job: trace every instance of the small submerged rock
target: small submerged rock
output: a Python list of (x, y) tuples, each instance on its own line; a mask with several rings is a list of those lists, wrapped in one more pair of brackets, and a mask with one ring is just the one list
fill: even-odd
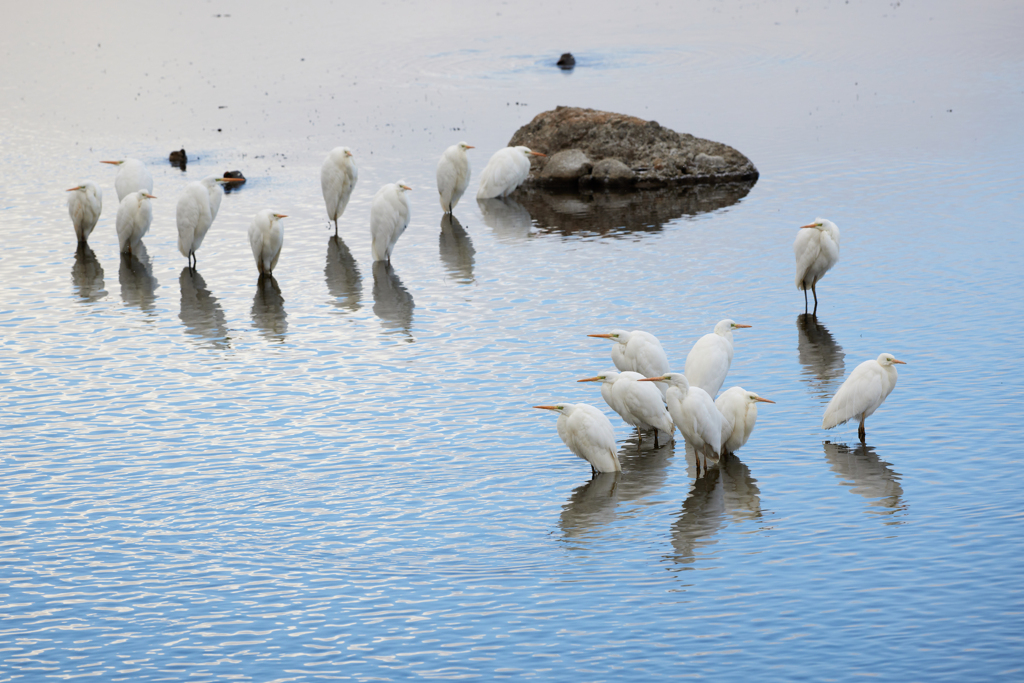
[(570, 53), (563, 53), (557, 62), (557, 66), (564, 70), (569, 70), (573, 69), (576, 63), (574, 56)]

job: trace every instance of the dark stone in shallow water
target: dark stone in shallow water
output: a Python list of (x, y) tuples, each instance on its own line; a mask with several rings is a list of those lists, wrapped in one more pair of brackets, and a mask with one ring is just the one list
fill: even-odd
[(564, 70), (568, 70), (572, 69), (576, 65), (576, 61), (574, 57), (571, 53), (563, 53), (557, 62), (557, 66), (558, 66)]
[[(759, 174), (753, 163), (737, 150), (727, 145), (664, 128), (655, 121), (646, 121), (636, 117), (590, 109), (560, 106), (554, 110), (541, 113), (512, 136), (508, 146), (524, 145), (549, 156), (532, 158), (532, 171), (526, 183), (552, 187), (576, 183), (581, 187), (610, 185), (642, 188), (652, 188), (675, 184), (693, 184), (756, 181)], [(593, 173), (580, 175), (576, 180), (543, 176), (545, 166), (555, 154), (565, 150), (579, 150), (594, 164)], [(609, 158), (620, 163), (604, 164)], [(632, 179), (623, 167), (632, 172)]]
[(188, 160), (186, 152), (183, 147), (181, 150), (173, 151), (169, 154), (169, 161), (171, 165), (179, 168), (185, 170)]

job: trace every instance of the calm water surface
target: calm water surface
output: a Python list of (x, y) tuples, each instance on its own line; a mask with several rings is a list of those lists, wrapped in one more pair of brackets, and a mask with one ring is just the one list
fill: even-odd
[[(536, 3), (354, 6), (324, 1), (292, 8), (265, 3), (105, 4), (12, 7), (0, 83), (4, 295), (0, 301), (3, 475), (0, 485), (0, 680), (311, 680), (506, 679), (561, 680), (1016, 680), (1024, 675), (1020, 444), (1024, 263), (1021, 234), (1024, 97), (1024, 12), (1018, 3), (756, 3), (739, 7), (696, 1), (669, 8)], [(476, 175), (519, 126), (560, 103), (620, 111), (737, 146), (762, 172), (756, 186), (592, 198), (523, 193), (508, 201), (475, 202), (476, 180), (451, 219), (441, 218), (433, 170), (443, 148), (466, 139)], [(557, 401), (602, 403), (597, 388), (573, 381), (611, 366), (608, 344), (585, 335), (619, 327), (654, 332), (679, 367), (695, 339), (725, 316), (744, 323), (728, 381), (771, 398), (748, 445), (700, 479), (681, 443), (654, 450), (614, 416), (623, 473), (596, 476), (558, 440), (553, 417), (529, 406)], [(821, 431), (824, 405), (855, 365), (885, 350), (906, 361), (897, 388), (857, 442), (855, 425)], [(143, 255), (120, 259), (114, 229), (114, 171), (98, 161), (131, 156), (146, 160), (155, 176), (154, 220)], [(227, 196), (191, 274), (177, 251), (173, 204), (187, 182), (237, 167), (251, 180)], [(842, 228), (842, 262), (822, 281), (818, 316), (806, 316), (792, 280), (795, 228), (820, 214)], [(369, 260), (368, 203), (379, 185), (403, 179), (412, 186), (412, 222), (388, 267)], [(336, 240), (324, 214), (317, 173), (327, 150), (342, 143), (354, 149), (361, 176)], [(261, 208), (287, 213), (284, 251), (273, 280), (258, 283), (244, 232)], [(104, 189), (104, 213), (87, 249), (77, 249), (62, 190), (90, 178)], [(191, 159), (185, 172), (168, 165), (166, 153), (184, 145)], [(578, 68), (563, 74), (552, 65), (563, 50), (576, 52)]]

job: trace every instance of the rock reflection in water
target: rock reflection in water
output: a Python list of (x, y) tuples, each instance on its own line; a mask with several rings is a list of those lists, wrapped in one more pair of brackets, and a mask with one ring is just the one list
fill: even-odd
[(473, 271), (475, 250), (468, 234), (463, 228), (457, 218), (450, 214), (444, 214), (441, 220), (439, 242), (440, 257), (448, 273), (461, 283), (468, 284), (473, 282)]
[(254, 325), (266, 339), (273, 341), (284, 342), (287, 329), (287, 315), (284, 309), (284, 299), (276, 279), (271, 275), (261, 275), (258, 280), (251, 313)]
[(104, 271), (93, 251), (87, 243), (79, 241), (71, 274), (74, 289), (81, 301), (92, 302), (104, 298), (107, 294), (104, 281)]
[(182, 270), (179, 277), (181, 296), (181, 307), (179, 317), (185, 327), (186, 333), (215, 348), (229, 348), (228, 332), (225, 315), (217, 299), (208, 290), (204, 279), (198, 272), (186, 266)]
[(414, 305), (413, 297), (406, 289), (391, 265), (385, 262), (379, 261), (373, 263), (373, 275), (374, 279), (373, 292), (374, 305), (373, 312), (382, 322), (384, 328), (390, 331), (401, 332), (409, 337), (408, 341), (412, 341), (411, 334), (411, 327)]
[(131, 254), (121, 253), (120, 258), (119, 279), (122, 300), (125, 304), (138, 307), (144, 311), (152, 313), (155, 309), (155, 291), (159, 286), (158, 281), (152, 273), (152, 269), (150, 261), (145, 245), (140, 243), (137, 249)]
[(329, 239), (324, 273), (329, 293), (335, 298), (334, 302), (337, 307), (353, 312), (360, 310), (361, 306), (362, 289), (361, 276), (358, 266), (349, 249), (340, 237), (333, 236)]
[(669, 223), (683, 216), (693, 216), (736, 204), (749, 193), (754, 183), (726, 183), (715, 185), (698, 185), (620, 192), (553, 192), (533, 187), (520, 189), (515, 192), (515, 199), (525, 207), (542, 233), (554, 233), (565, 235), (584, 233), (603, 235), (659, 232)]
[(476, 199), (481, 212), (484, 223), (493, 230), (495, 237), (501, 241), (518, 241), (528, 238), (531, 231), (532, 223), (530, 212), (520, 203), (510, 197), (504, 198)]
[(888, 463), (880, 459), (873, 447), (859, 444), (852, 449), (846, 445), (825, 441), (823, 445), (825, 455), (831, 468), (851, 491), (869, 500), (872, 507), (868, 513), (889, 515), (906, 508), (902, 498), (903, 490), (899, 482), (901, 475), (891, 470)]
[(835, 340), (827, 328), (819, 322), (815, 315), (806, 313), (798, 315), (796, 322), (798, 333), (798, 359), (803, 368), (802, 374), (811, 387), (812, 395), (822, 399), (830, 399), (838, 387), (845, 372), (845, 354), (842, 348)]

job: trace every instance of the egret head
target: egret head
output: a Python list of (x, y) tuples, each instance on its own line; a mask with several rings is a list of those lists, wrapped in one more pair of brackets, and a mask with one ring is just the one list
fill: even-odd
[(820, 231), (827, 230), (828, 226), (835, 226), (829, 220), (821, 218), (816, 218), (812, 223), (805, 225), (799, 227), (802, 229), (806, 228), (811, 229), (816, 229)]
[(891, 366), (895, 364), (906, 364), (905, 362), (897, 359), (892, 355), (888, 353), (882, 353), (877, 359), (878, 363), (883, 366)]
[(589, 334), (588, 337), (603, 338), (617, 343), (626, 344), (630, 337), (630, 333), (627, 331), (619, 329), (615, 329), (608, 333), (593, 334)]
[(404, 179), (396, 184), (399, 192), (411, 191), (413, 189), (404, 182)]
[(158, 198), (144, 191), (140, 191), (139, 194), (142, 197), (148, 199), (153, 199)]
[(470, 149), (474, 149), (475, 147), (463, 141), (459, 143), (458, 144), (459, 148), (464, 151)]
[(774, 404), (775, 402), (771, 400), (761, 397), (757, 394), (753, 392), (746, 392), (746, 399), (748, 403), (752, 403), (761, 402), (770, 403)]
[(517, 146), (515, 149), (521, 152), (528, 157), (531, 155), (536, 156), (546, 157), (547, 155), (542, 153), (533, 151), (529, 148), (525, 146)]
[(202, 182), (208, 185), (215, 185), (218, 183), (224, 184), (228, 183), (243, 182), (243, 179), (239, 178), (216, 177), (210, 176), (211, 177), (204, 178)]
[(735, 329), (750, 328), (750, 325), (736, 323), (730, 319), (724, 319), (715, 325), (714, 332), (720, 335), (725, 335)]
[(573, 407), (574, 404), (559, 403), (554, 405), (546, 405), (532, 406), (535, 408), (540, 409), (551, 410), (557, 413), (562, 414), (569, 409)]
[(124, 164), (124, 160), (108, 160), (106, 161), (101, 161), (101, 163), (116, 165)]
[(86, 188), (85, 184), (70, 188), (66, 191), (70, 192), (73, 191), (84, 191)]
[(607, 370), (593, 377), (577, 380), (577, 382), (592, 382), (613, 383), (619, 378), (620, 374), (617, 370)]
[(347, 147), (343, 147), (343, 152), (345, 157), (348, 158), (348, 157), (352, 157), (353, 155), (352, 151), (348, 148)]
[(276, 213), (271, 213), (272, 217), (276, 220), (279, 220), (288, 217), (287, 215)]

